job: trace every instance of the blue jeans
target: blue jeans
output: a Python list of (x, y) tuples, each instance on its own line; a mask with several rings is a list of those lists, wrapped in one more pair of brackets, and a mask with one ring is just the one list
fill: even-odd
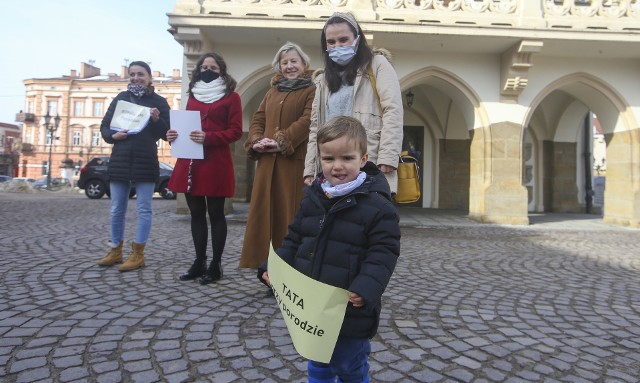
[(371, 351), (370, 341), (366, 338), (345, 338), (339, 337), (331, 359), (329, 364), (313, 361), (308, 361), (308, 383), (334, 383), (337, 375), (338, 382), (351, 383), (369, 383), (369, 378), (368, 374), (369, 370), (368, 357)]
[[(131, 186), (130, 182), (110, 181), (111, 205), (111, 227), (112, 243), (117, 244), (124, 240), (125, 220)], [(151, 229), (152, 217), (151, 203), (155, 187), (155, 183), (151, 182), (138, 182), (136, 185), (136, 203), (138, 222), (135, 242), (141, 244), (146, 243)]]

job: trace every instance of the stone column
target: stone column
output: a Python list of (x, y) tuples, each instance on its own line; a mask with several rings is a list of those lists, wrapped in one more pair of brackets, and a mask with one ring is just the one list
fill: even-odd
[(470, 200), (469, 217), (487, 223), (528, 225), (527, 204), (527, 190), (522, 184), (522, 162), (521, 158), (522, 144), (522, 126), (512, 122), (499, 122), (488, 127), (475, 129), (472, 136), (470, 155), (471, 184), (470, 189)]
[(580, 205), (578, 198), (577, 173), (577, 144), (573, 142), (552, 142), (552, 149), (549, 157), (545, 157), (543, 160), (550, 163), (551, 172), (550, 183), (546, 185), (545, 189), (550, 191), (550, 204), (546, 205), (548, 211), (566, 213), (584, 213), (585, 207)]
[(445, 140), (441, 139), (439, 143), (440, 147), (439, 174), (439, 187), (438, 208), (443, 209), (468, 210), (469, 200), (469, 191), (470, 187), (469, 180), (469, 140)]
[[(203, 53), (207, 51), (207, 47), (203, 44), (204, 38), (199, 27), (188, 27), (178, 27), (173, 34), (175, 40), (183, 46), (182, 88), (183, 95), (187, 93), (190, 79), (190, 74), (193, 70), (198, 59)], [(196, 14), (200, 13), (200, 3), (196, 0), (178, 0), (174, 8), (174, 12), (190, 14)], [(178, 192), (176, 202), (176, 214), (190, 214), (184, 194)], [(180, 109), (185, 109), (189, 97), (182, 97)]]
[(607, 142), (607, 166), (604, 211), (604, 222), (633, 227), (640, 227), (640, 128), (630, 131), (618, 132), (604, 136)]

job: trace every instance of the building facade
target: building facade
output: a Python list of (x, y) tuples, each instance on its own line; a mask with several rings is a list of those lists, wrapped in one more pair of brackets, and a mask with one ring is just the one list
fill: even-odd
[[(592, 212), (593, 143), (594, 117), (598, 120), (605, 146), (607, 188), (604, 194), (604, 221), (612, 223), (640, 227), (640, 82), (640, 0), (307, 0), (177, 0), (168, 18), (174, 38), (184, 47), (183, 73), (191, 72), (199, 55), (212, 50), (222, 53), (238, 83), (238, 90), (243, 101), (245, 129), (270, 83), (272, 54), (286, 41), (298, 42), (312, 58), (312, 67), (321, 67), (320, 35), (324, 22), (335, 11), (351, 11), (360, 22), (371, 45), (390, 49), (405, 99), (404, 126), (404, 148), (421, 152), (422, 197), (416, 206), (467, 211), (470, 217), (486, 223), (527, 224), (530, 212)], [(248, 199), (253, 167), (236, 144), (237, 199)]]
[(7, 175), (12, 177), (16, 177), (18, 173), (19, 147), (18, 147), (20, 140), (20, 127), (14, 124), (0, 123), (0, 175)]
[[(127, 67), (121, 67), (120, 73), (101, 74), (101, 69), (86, 63), (81, 63), (80, 71), (72, 70), (68, 76), (41, 79), (37, 78), (23, 80), (26, 90), (25, 109), (16, 115), (16, 121), (23, 123), (18, 170), (19, 176), (37, 178), (45, 176), (48, 170), (49, 149), (51, 152), (51, 177), (75, 178), (80, 168), (92, 158), (98, 156), (109, 156), (111, 152), (111, 145), (105, 143), (100, 134), (100, 124), (108, 106), (118, 93), (126, 89), (129, 81)], [(176, 68), (170, 76), (153, 71), (153, 85), (157, 93), (166, 98), (172, 109), (179, 109), (182, 89), (180, 70)], [(158, 152), (160, 160), (171, 164), (175, 162), (170, 156), (170, 148), (167, 142), (158, 141)], [(60, 124), (51, 137), (44, 125), (44, 116), (48, 113), (51, 117), (60, 116)]]

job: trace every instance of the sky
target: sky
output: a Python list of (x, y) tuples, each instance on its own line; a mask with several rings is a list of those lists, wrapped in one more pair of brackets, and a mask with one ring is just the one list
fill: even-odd
[(24, 109), (25, 86), (21, 81), (31, 78), (59, 77), (70, 74), (71, 69), (79, 71), (81, 62), (95, 61), (93, 65), (101, 69), (101, 74), (118, 73), (126, 58), (130, 61), (139, 60), (148, 62), (153, 70), (170, 75), (173, 69), (182, 69), (182, 46), (166, 31), (169, 27), (167, 13), (171, 13), (176, 0), (21, 0), (17, 1), (2, 1), (0, 8), (0, 30), (4, 37), (0, 39), (0, 116), (0, 122), (15, 124), (15, 114)]

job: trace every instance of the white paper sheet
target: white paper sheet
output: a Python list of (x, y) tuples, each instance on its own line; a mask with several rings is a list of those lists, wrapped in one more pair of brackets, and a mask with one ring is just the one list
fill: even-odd
[(136, 134), (143, 130), (148, 124), (150, 117), (150, 108), (131, 103), (120, 99), (117, 104), (111, 121), (110, 128), (112, 130), (119, 131), (126, 130), (128, 134)]
[(176, 158), (197, 159), (204, 159), (203, 144), (194, 142), (190, 138), (190, 132), (197, 130), (202, 130), (201, 126), (200, 113), (199, 111), (176, 110), (170, 110), (170, 121), (171, 129), (175, 130), (179, 133), (177, 139), (171, 143), (171, 156)]

